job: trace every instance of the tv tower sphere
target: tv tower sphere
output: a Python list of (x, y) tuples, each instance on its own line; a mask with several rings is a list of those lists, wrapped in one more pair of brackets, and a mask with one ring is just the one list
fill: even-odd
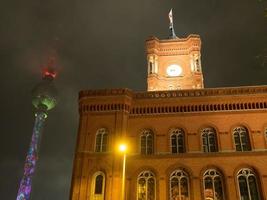
[(56, 106), (57, 102), (57, 91), (53, 81), (54, 80), (54, 76), (50, 75), (48, 73), (43, 75), (43, 80), (38, 84), (36, 86), (32, 91), (33, 99), (32, 97), (32, 102), (34, 106), (37, 110), (41, 110), (46, 111), (50, 110)]

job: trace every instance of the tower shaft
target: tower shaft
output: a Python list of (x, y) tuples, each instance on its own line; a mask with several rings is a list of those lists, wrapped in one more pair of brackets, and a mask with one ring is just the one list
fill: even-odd
[(35, 172), (36, 164), (38, 157), (39, 145), (42, 132), (43, 129), (46, 116), (46, 113), (42, 111), (38, 112), (37, 112), (35, 116), (35, 120), (32, 137), (29, 149), (27, 155), (24, 167), (24, 174), (22, 180), (21, 180), (17, 198), (16, 200), (28, 200), (30, 199), (31, 187), (32, 180), (34, 172)]

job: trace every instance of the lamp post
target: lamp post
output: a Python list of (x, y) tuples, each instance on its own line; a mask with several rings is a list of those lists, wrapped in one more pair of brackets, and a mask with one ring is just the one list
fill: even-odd
[(122, 177), (122, 181), (121, 200), (124, 200), (125, 198), (125, 177), (126, 161), (126, 154), (127, 148), (126, 144), (120, 144), (119, 147), (119, 151), (123, 153), (123, 168)]

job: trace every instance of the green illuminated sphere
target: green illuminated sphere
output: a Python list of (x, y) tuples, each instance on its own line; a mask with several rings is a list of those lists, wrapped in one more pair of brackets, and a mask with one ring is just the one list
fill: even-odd
[(32, 101), (33, 105), (38, 109), (42, 109), (47, 111), (50, 110), (56, 106), (57, 102), (57, 92), (56, 88), (53, 83), (53, 79), (43, 79), (32, 91), (33, 98)]

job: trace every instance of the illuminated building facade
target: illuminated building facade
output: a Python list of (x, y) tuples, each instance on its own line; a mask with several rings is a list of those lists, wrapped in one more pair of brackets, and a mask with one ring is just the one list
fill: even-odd
[(204, 88), (201, 64), (201, 41), (199, 35), (191, 35), (186, 38), (171, 38), (163, 41), (151, 36), (146, 42), (148, 76), (147, 74), (148, 91), (142, 92), (136, 92), (126, 89), (86, 90), (79, 92), (79, 108), (80, 118), (70, 197), (71, 200), (121, 200), (122, 170), (122, 156), (116, 150), (119, 140), (127, 141), (128, 147), (126, 166), (125, 199), (131, 200), (262, 200), (267, 198), (267, 86), (232, 87), (226, 88)]

